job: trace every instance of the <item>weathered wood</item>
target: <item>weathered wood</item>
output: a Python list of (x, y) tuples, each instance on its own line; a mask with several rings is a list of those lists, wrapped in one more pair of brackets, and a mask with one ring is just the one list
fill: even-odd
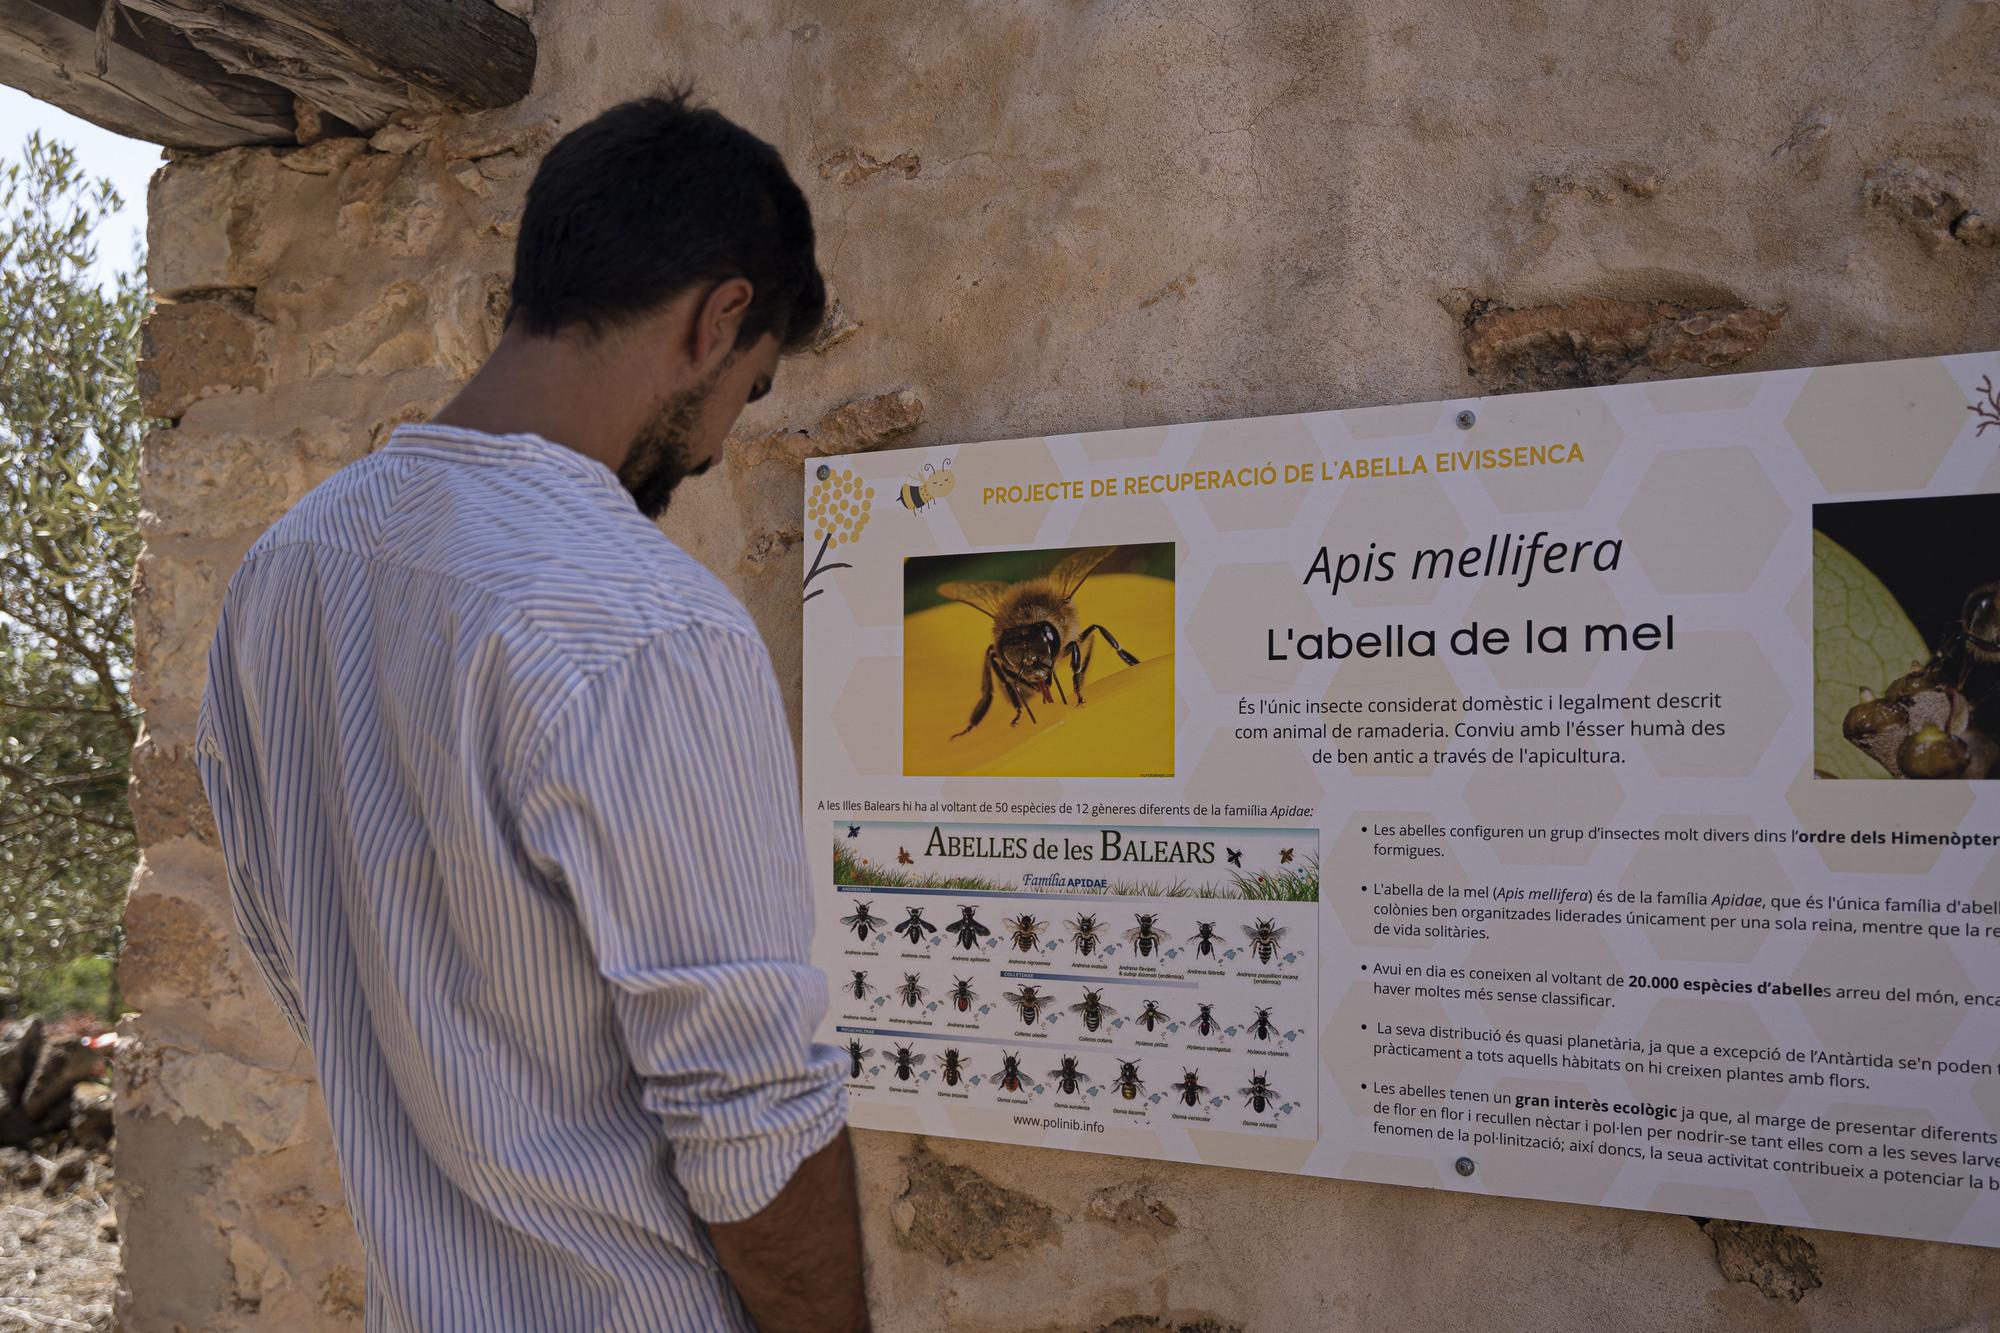
[(174, 27), (228, 70), (277, 83), (352, 125), (370, 131), (413, 103), (413, 88), (451, 109), (476, 109), (507, 105), (525, 95), (532, 79), (536, 47), (527, 23), (486, 0), (122, 0), (126, 8), (150, 15)]
[(179, 147), (211, 149), (252, 143), (289, 141), (293, 126), (291, 93), (268, 82), (231, 73), (177, 32), (142, 15), (120, 13), (100, 75), (96, 67), (99, 0), (0, 0), (0, 81), (120, 134)]
[(108, 44), (97, 40), (103, 0), (0, 0), (0, 80), (111, 129), (177, 147), (207, 148), (294, 140), (294, 96), (358, 129), (373, 130), (412, 105), (468, 110), (507, 105), (526, 95), (537, 53), (527, 21), (490, 0), (119, 0)]

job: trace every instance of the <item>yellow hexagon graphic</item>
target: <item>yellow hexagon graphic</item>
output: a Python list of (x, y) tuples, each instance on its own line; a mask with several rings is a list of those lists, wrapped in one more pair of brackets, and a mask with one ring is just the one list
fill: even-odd
[(953, 492), (946, 500), (969, 545), (976, 547), (1029, 545), (1034, 542), (1054, 501), (1047, 499), (1009, 500), (1009, 495), (1027, 493), (1027, 488), (1064, 480), (1044, 438), (967, 445), (952, 459), (956, 482)]
[(1746, 591), (1756, 580), (1790, 520), (1791, 512), (1750, 449), (1741, 446), (1673, 450), (1654, 458), (1618, 525), (1627, 556), (1635, 561), (1660, 592), (1672, 594)]
[(1927, 485), (1969, 419), (1964, 394), (1942, 361), (1928, 358), (1896, 362), (1819, 368), (1811, 372), (1783, 422), (1791, 437), (1829, 492), (1846, 493), (1916, 489)]
[[(1229, 470), (1268, 465), (1282, 473), (1286, 464), (1311, 465), (1316, 470), (1322, 452), (1301, 418), (1295, 415), (1215, 422), (1205, 426), (1188, 459), (1187, 471)], [(1194, 493), (1219, 531), (1285, 528), (1295, 520), (1310, 484), (1280, 484), (1205, 490)]]

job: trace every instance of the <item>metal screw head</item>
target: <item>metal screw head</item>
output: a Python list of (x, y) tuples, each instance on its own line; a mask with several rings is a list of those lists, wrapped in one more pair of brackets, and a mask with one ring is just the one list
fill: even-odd
[(1460, 430), (1470, 430), (1476, 422), (1476, 414), (1469, 409), (1458, 412), (1456, 416), (1456, 424)]
[(824, 481), (830, 476), (831, 470), (829, 464), (821, 463), (816, 470), (816, 476), (818, 480)]
[(1473, 1159), (1466, 1157), (1459, 1157), (1455, 1163), (1455, 1169), (1459, 1175), (1469, 1177), (1474, 1173), (1476, 1165)]

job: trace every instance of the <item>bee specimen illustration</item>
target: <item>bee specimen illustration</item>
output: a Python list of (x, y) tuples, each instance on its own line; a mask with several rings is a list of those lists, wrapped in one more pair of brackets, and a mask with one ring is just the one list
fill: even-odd
[(1198, 1071), (1185, 1069), (1183, 1077), (1175, 1086), (1180, 1100), (1189, 1107), (1196, 1107), (1201, 1096), (1210, 1090), (1199, 1083)]
[(921, 982), (919, 974), (905, 974), (905, 978), (897, 990), (898, 996), (906, 1007), (917, 1007), (928, 992)]
[(871, 992), (866, 980), (867, 974), (866, 970), (853, 970), (848, 989), (855, 1000), (866, 1000)]
[(991, 934), (991, 930), (976, 919), (974, 906), (962, 905), (960, 918), (946, 929), (955, 937), (961, 950), (969, 951), (977, 947), (978, 941)]
[(1121, 1098), (1128, 1101), (1134, 1100), (1145, 1091), (1145, 1085), (1139, 1076), (1138, 1061), (1120, 1062), (1120, 1069), (1114, 1085)]
[(850, 1078), (858, 1078), (862, 1077), (864, 1060), (875, 1052), (870, 1048), (864, 1048), (858, 1039), (851, 1039), (847, 1044), (846, 1049), (850, 1059)]
[(1215, 922), (1196, 922), (1197, 934), (1195, 942), (1197, 956), (1206, 957), (1216, 955), (1218, 942), (1215, 932)]
[(1017, 724), (1024, 710), (1031, 722), (1036, 721), (1030, 701), (1037, 694), (1046, 704), (1055, 702), (1050, 690), (1063, 691), (1057, 673), (1058, 659), (1067, 658), (1077, 707), (1084, 703), (1083, 687), (1094, 647), (1093, 636), (1102, 637), (1128, 666), (1140, 660), (1122, 647), (1108, 629), (1097, 623), (1079, 629), (1081, 619), (1071, 598), (1115, 547), (1078, 549), (1061, 560), (1048, 575), (1012, 584), (988, 581), (955, 581), (941, 584), (938, 595), (973, 607), (994, 619), (994, 639), (983, 655), (980, 695), (966, 728), (952, 738), (965, 735), (979, 725), (991, 707), (995, 676), (1015, 710), (1011, 724)]
[(899, 864), (908, 865), (913, 863), (913, 858), (906, 848), (899, 846), (897, 859)]
[(1271, 1011), (1269, 1007), (1257, 1007), (1255, 1017), (1250, 1027), (1251, 1034), (1257, 1041), (1269, 1041), (1277, 1031), (1270, 1017)]
[(906, 920), (895, 927), (895, 932), (900, 935), (906, 935), (912, 946), (921, 944), (927, 935), (935, 935), (938, 929), (923, 917), (921, 907), (906, 908)]
[(1125, 932), (1125, 937), (1140, 957), (1149, 957), (1156, 953), (1169, 937), (1158, 930), (1156, 924), (1157, 914), (1135, 914), (1136, 926)]
[(1242, 857), (1243, 853), (1241, 849), (1229, 848), (1225, 848), (1229, 865), (1240, 867), (1242, 864)]
[(1295, 849), (1288, 847), (1280, 850), (1280, 864), (1288, 864), (1293, 861)]
[(1077, 1094), (1080, 1084), (1087, 1081), (1087, 1077), (1080, 1068), (1077, 1058), (1073, 1056), (1064, 1056), (1058, 1069), (1050, 1071), (1049, 1076), (1064, 1094), (1073, 1096)]
[(949, 995), (958, 1012), (968, 1012), (972, 1004), (978, 997), (972, 989), (969, 979), (954, 978), (954, 984)]
[(1003, 1053), (1003, 1065), (997, 1077), (998, 1084), (1007, 1092), (1020, 1092), (1027, 1078), (1020, 1069), (1020, 1056)]
[(1077, 956), (1088, 956), (1096, 952), (1102, 928), (1095, 914), (1080, 914), (1066, 924), (1072, 932), (1071, 941)]
[(1212, 1015), (1212, 1004), (1200, 1004), (1198, 1014), (1194, 1022), (1195, 1027), (1199, 1034), (1205, 1037), (1210, 1035), (1216, 1029), (1218, 1025)]
[(1082, 1001), (1070, 1006), (1071, 1011), (1079, 1014), (1082, 1022), (1087, 1031), (1096, 1032), (1106, 1017), (1115, 1014), (1117, 1010), (1101, 1003), (1101, 989), (1095, 990), (1086, 989)]
[(964, 1068), (961, 1055), (957, 1048), (948, 1048), (943, 1054), (941, 1060), (941, 1077), (947, 1086), (957, 1087), (962, 1081), (964, 1076)]
[(1257, 919), (1250, 925), (1243, 928), (1248, 939), (1250, 949), (1260, 962), (1268, 965), (1274, 961), (1280, 941), (1288, 932), (1288, 928), (1276, 926), (1275, 919)]
[(870, 934), (886, 924), (884, 920), (873, 915), (871, 910), (872, 904), (867, 902), (857, 903), (857, 909), (855, 913), (840, 918), (841, 925), (854, 931), (858, 941), (866, 942)]
[(893, 1055), (895, 1078), (906, 1082), (913, 1079), (915, 1066), (922, 1064), (926, 1058), (920, 1054), (914, 1054), (909, 1046), (900, 1046), (895, 1048)]
[(846, 837), (850, 840), (858, 838), (860, 831), (860, 826), (848, 825)]
[(1277, 1101), (1279, 1094), (1269, 1086), (1268, 1074), (1253, 1073), (1249, 1085), (1238, 1090), (1240, 1094), (1248, 1103), (1254, 1111), (1260, 1114)]
[(1025, 985), (1018, 991), (1006, 992), (1004, 998), (1017, 1009), (1022, 1025), (1032, 1025), (1037, 1022), (1043, 1007), (1049, 1003), (1049, 998), (1035, 986)]
[(1154, 1001), (1148, 1000), (1135, 1020), (1151, 1032), (1155, 1029), (1156, 1025), (1171, 1022), (1170, 1018), (1160, 1010)]
[(1002, 922), (1010, 934), (1013, 948), (1018, 954), (1035, 951), (1046, 925), (1030, 914), (1025, 914)]

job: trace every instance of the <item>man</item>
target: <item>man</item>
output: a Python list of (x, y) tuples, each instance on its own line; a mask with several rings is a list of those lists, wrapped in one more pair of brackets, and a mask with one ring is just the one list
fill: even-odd
[(812, 1041), (828, 992), (809, 960), (811, 916), (791, 738), (767, 652), (740, 604), (654, 525), (679, 479), (710, 467), (745, 402), (768, 392), (780, 354), (810, 340), (826, 303), (807, 204), (772, 147), (680, 94), (622, 104), (558, 142), (532, 182), (519, 236), (508, 326), (491, 358), (446, 409), (320, 484), (257, 541), (230, 583), (213, 646), (196, 742), (243, 936), (290, 1022), (312, 1047), (366, 1261), (371, 1330), (849, 1330), (867, 1328), (841, 1053)]

